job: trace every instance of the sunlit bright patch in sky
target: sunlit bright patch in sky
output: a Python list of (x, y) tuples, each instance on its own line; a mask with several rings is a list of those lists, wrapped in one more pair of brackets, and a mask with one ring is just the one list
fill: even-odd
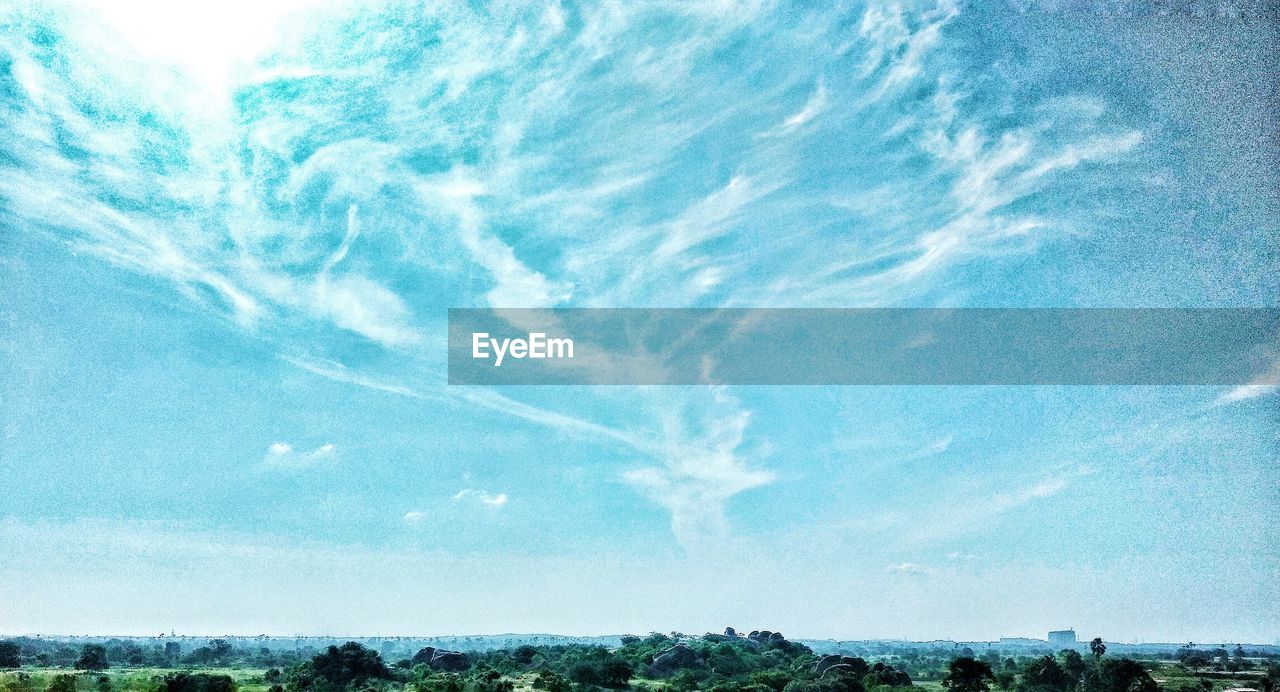
[(164, 0), (85, 0), (79, 6), (101, 18), (104, 25), (140, 56), (175, 65), (199, 82), (212, 88), (227, 88), (236, 72), (248, 65), (280, 39), (279, 29), (286, 16), (303, 8), (322, 5), (316, 0), (220, 0), (216, 2), (172, 2)]

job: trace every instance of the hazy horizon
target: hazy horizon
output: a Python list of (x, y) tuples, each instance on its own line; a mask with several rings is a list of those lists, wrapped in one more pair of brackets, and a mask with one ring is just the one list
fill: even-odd
[[(214, 639), (218, 638), (283, 640), (292, 639), (343, 640), (401, 639), (416, 640), (486, 638), (490, 639), (548, 637), (571, 639), (595, 639), (677, 632), (690, 636), (699, 636), (705, 632), (674, 629), (639, 632), (583, 633), (529, 632), (416, 634), (364, 633), (328, 634), (298, 634), (176, 633), (84, 633), (70, 634), (64, 633), (0, 632), (0, 637), (36, 637), (54, 639), (107, 639), (112, 638), (145, 639), (178, 638), (183, 639)], [(1026, 635), (1003, 635), (991, 638), (961, 639), (942, 637), (923, 639), (892, 637), (864, 637), (858, 636), (816, 637), (784, 633), (790, 641), (871, 642), (896, 642), (925, 644), (939, 642), (950, 642), (959, 644), (980, 643), (999, 643), (1001, 639), (1024, 639), (1048, 642), (1042, 636)], [(1273, 647), (1280, 646), (1280, 639), (1268, 642), (1239, 641), (1226, 639), (1206, 639), (1199, 641), (1171, 639), (1162, 639), (1147, 641), (1132, 641), (1102, 637), (1104, 643), (1122, 646), (1167, 646), (1181, 647), (1190, 642), (1199, 647), (1230, 645)], [(1077, 640), (1077, 648), (1088, 648), (1088, 638)], [(719, 634), (717, 630), (708, 630), (704, 633)]]

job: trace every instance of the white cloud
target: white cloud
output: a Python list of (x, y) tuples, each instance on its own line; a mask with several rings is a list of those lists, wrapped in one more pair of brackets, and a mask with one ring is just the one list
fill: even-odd
[(332, 443), (326, 443), (306, 452), (297, 451), (291, 443), (281, 441), (270, 444), (262, 463), (269, 468), (297, 470), (315, 466), (333, 459), (336, 455), (337, 447)]
[[(1030, 504), (1059, 495), (1081, 479), (1095, 473), (1096, 469), (1089, 465), (1067, 465), (1044, 471), (1039, 479), (1031, 482), (1006, 481), (1002, 484), (1013, 486), (1011, 490), (974, 489), (966, 482), (964, 490), (956, 489), (947, 500), (930, 506), (913, 508), (909, 510), (891, 509), (850, 522), (846, 527), (850, 531), (891, 533), (894, 541), (902, 545), (930, 544), (962, 534), (988, 530), (1003, 516)], [(953, 560), (967, 560), (972, 557), (957, 551), (946, 555)]]
[(819, 79), (812, 93), (800, 110), (784, 119), (782, 123), (772, 130), (761, 134), (765, 137), (782, 135), (790, 133), (811, 121), (825, 110), (828, 98), (828, 90), (822, 80)]
[(452, 498), (454, 502), (467, 501), (475, 501), (488, 506), (499, 507), (506, 505), (508, 502), (508, 497), (506, 493), (502, 493), (492, 494), (486, 491), (475, 489), (464, 489), (455, 494)]
[(1238, 386), (1221, 395), (1215, 400), (1217, 404), (1226, 404), (1265, 396), (1273, 393), (1278, 390), (1278, 386), (1274, 384), (1250, 384)]
[(909, 459), (918, 459), (940, 454), (948, 450), (953, 442), (954, 438), (952, 435), (946, 435), (937, 439), (909, 455)]
[(670, 511), (672, 532), (683, 547), (691, 549), (724, 537), (729, 529), (724, 512), (726, 503), (740, 493), (772, 483), (776, 477), (772, 472), (750, 468), (742, 449), (744, 433), (750, 419), (750, 412), (737, 408), (737, 402), (717, 390), (714, 403), (699, 422), (690, 415), (690, 410), (678, 411), (679, 402), (662, 401), (662, 439), (658, 442), (661, 465), (624, 471), (623, 478), (653, 502)]
[(1215, 399), (1214, 404), (1219, 406), (1269, 395), (1280, 390), (1280, 360), (1276, 360), (1267, 372), (1257, 378), (1251, 383), (1234, 387)]
[(419, 399), (432, 398), (444, 399), (444, 397), (430, 397), (411, 388), (373, 378), (352, 370), (340, 363), (328, 360), (302, 357), (280, 356), (283, 360), (303, 370), (335, 381), (407, 397)]
[(486, 186), (464, 168), (455, 168), (447, 174), (437, 176), (430, 181), (419, 184), (418, 191), (425, 204), (444, 207), (456, 217), (458, 238), (475, 262), (488, 271), (495, 284), (485, 296), (489, 306), (504, 308), (527, 307), (547, 307), (569, 300), (573, 286), (567, 282), (550, 280), (543, 274), (530, 268), (517, 257), (513, 248), (501, 239), (486, 230), (482, 208), (476, 199), (485, 195)]
[(920, 564), (909, 562), (901, 562), (887, 565), (885, 569), (888, 572), (916, 576), (927, 576), (933, 573), (932, 569)]
[(388, 346), (402, 346), (421, 342), (421, 335), (409, 325), (412, 316), (407, 306), (396, 294), (368, 278), (358, 275), (346, 275), (332, 278), (324, 276), (319, 277), (312, 288), (315, 309), (338, 326)]

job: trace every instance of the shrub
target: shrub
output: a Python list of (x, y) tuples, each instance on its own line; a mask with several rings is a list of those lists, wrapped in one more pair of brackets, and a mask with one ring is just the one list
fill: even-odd
[(165, 692), (235, 692), (236, 688), (234, 680), (228, 675), (180, 672), (167, 674), (164, 679)]
[(47, 692), (76, 692), (76, 676), (72, 674), (58, 674), (52, 678), (47, 688)]

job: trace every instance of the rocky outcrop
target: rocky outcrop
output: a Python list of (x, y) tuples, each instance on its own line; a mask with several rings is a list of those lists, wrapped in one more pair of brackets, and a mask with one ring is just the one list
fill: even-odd
[(430, 661), (430, 665), (433, 669), (452, 672), (459, 672), (467, 670), (470, 665), (469, 659), (466, 654), (459, 652), (452, 651), (436, 650)]
[(823, 676), (832, 669), (838, 669), (837, 672), (846, 672), (860, 678), (870, 670), (866, 661), (858, 657), (843, 656), (835, 654), (824, 655), (815, 665), (814, 670), (815, 675)]
[(776, 643), (784, 641), (785, 638), (780, 632), (762, 631), (752, 631), (747, 638), (753, 641), (757, 641), (761, 643)]
[(433, 647), (428, 646), (421, 649), (412, 657), (411, 661), (413, 665), (422, 664), (427, 664), (429, 665), (436, 651), (437, 650)]
[(848, 664), (843, 663), (840, 663), (826, 667), (820, 675), (821, 678), (825, 678), (836, 677), (843, 674), (846, 674), (852, 677), (857, 677), (854, 667)]
[(814, 670), (814, 674), (819, 676), (823, 674), (825, 670), (833, 666), (841, 663), (841, 656), (836, 654), (829, 654), (823, 656), (815, 665)]
[(682, 669), (702, 667), (704, 663), (700, 656), (694, 651), (684, 644), (677, 644), (654, 657), (651, 670), (656, 676), (665, 676)]

